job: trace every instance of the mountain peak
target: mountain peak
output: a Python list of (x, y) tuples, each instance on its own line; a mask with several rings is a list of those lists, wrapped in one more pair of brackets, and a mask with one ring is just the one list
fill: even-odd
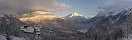
[(83, 16), (79, 14), (80, 13), (74, 12), (71, 14), (70, 13), (70, 17), (77, 16)]
[(72, 15), (81, 15), (79, 13), (75, 12), (73, 12)]

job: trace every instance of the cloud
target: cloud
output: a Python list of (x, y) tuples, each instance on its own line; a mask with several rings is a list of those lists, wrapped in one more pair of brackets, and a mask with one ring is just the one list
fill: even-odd
[(31, 10), (45, 10), (53, 12), (53, 11), (60, 10), (64, 10), (70, 7), (69, 5), (64, 3), (60, 3), (54, 0), (0, 0), (0, 13), (1, 11), (6, 12), (19, 12)]
[(97, 9), (101, 11), (97, 11), (99, 13), (96, 15), (102, 16), (103, 15), (104, 16), (105, 15), (106, 17), (108, 12), (117, 11), (118, 12), (124, 10), (128, 8), (132, 8), (132, 4), (131, 6), (132, 2), (132, 1), (128, 0), (114, 0), (114, 4), (106, 6), (102, 6), (98, 7), (99, 8)]
[(59, 10), (63, 10), (67, 8), (70, 8), (70, 5), (64, 3), (60, 3), (56, 2), (57, 3), (53, 3), (53, 7), (54, 5), (55, 7), (61, 9)]
[(34, 2), (36, 2), (36, 5), (33, 5), (33, 8), (40, 9), (45, 9), (49, 11), (64, 10), (70, 7), (70, 5), (69, 4), (61, 3), (58, 2), (54, 0), (38, 0)]

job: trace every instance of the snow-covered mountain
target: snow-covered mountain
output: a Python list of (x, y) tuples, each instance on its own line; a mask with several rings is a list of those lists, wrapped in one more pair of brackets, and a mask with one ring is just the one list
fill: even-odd
[[(132, 35), (132, 8), (131, 8), (124, 10), (120, 12), (115, 15), (110, 15), (106, 17), (102, 16), (96, 16), (92, 18), (89, 20), (91, 23), (92, 24), (90, 28), (87, 29), (91, 31), (88, 31), (88, 33), (91, 33), (96, 35), (97, 37), (94, 39), (101, 40), (123, 40), (125, 37), (126, 40), (130, 40), (129, 39), (131, 40), (131, 38), (129, 35)], [(123, 39), (120, 39), (121, 38)]]
[[(132, 35), (132, 26), (131, 28), (132, 24), (132, 9), (126, 9), (128, 10), (124, 10), (115, 15), (110, 15), (106, 17), (102, 16), (96, 16), (90, 19), (86, 18), (88, 17), (83, 16), (76, 12), (73, 13), (67, 16), (63, 17), (55, 16), (51, 14), (47, 14), (47, 12), (42, 12), (38, 11), (40, 12), (35, 16), (31, 16), (32, 19), (36, 19), (33, 21), (37, 21), (35, 20), (42, 22), (46, 22), (44, 21), (45, 19), (47, 23), (42, 24), (38, 24), (38, 23), (35, 24), (31, 22), (32, 21), (26, 22), (22, 22), (13, 16), (1, 15), (0, 16), (0, 25), (1, 23), (0, 28), (1, 26), (0, 31), (0, 39), (11, 39), (16, 40), (20, 39), (27, 40), (25, 39), (30, 40), (117, 40), (119, 38), (123, 38), (122, 35), (125, 35), (127, 36), (125, 37), (132, 38), (128, 36), (127, 35), (128, 34)], [(32, 27), (40, 27), (40, 31), (41, 29), (39, 36), (38, 34), (34, 34), (36, 33), (35, 31), (32, 35), (32, 33), (27, 33), (21, 30), (20, 29), (21, 26), (26, 26), (24, 25), (28, 25)], [(51, 20), (50, 20), (47, 22), (47, 19), (53, 19)], [(91, 26), (90, 27), (87, 25), (91, 25)], [(32, 23), (28, 23), (30, 22)], [(90, 24), (94, 24), (92, 25)], [(38, 19), (39, 18), (41, 19)], [(93, 36), (94, 35), (96, 36)]]
[(67, 16), (68, 17), (72, 17), (81, 16), (83, 15), (78, 14), (80, 13), (74, 12)]
[(102, 11), (98, 12), (98, 15), (97, 13), (96, 17), (101, 16), (108, 17), (109, 16), (118, 14), (120, 11), (113, 11), (115, 10), (107, 12)]
[[(131, 22), (132, 18), (131, 20), (132, 12), (132, 8), (128, 8), (130, 9), (123, 10), (115, 15), (110, 15), (106, 17), (104, 16), (96, 16), (94, 17), (89, 20), (88, 21), (88, 25), (90, 25), (96, 27), (107, 28), (115, 26), (117, 26), (127, 23), (131, 23), (132, 21)], [(113, 14), (113, 12), (109, 12), (108, 14)], [(107, 14), (107, 13), (106, 12), (106, 14)]]
[(76, 22), (86, 22), (88, 19), (89, 18), (82, 15), (78, 14), (80, 13), (74, 12), (73, 13), (65, 17), (64, 19), (69, 21)]
[(111, 16), (114, 16), (118, 14), (118, 12), (116, 11), (111, 11), (113, 12), (103, 13), (99, 13), (94, 17), (89, 20), (88, 21), (90, 25), (92, 25), (98, 22), (99, 21), (100, 21)]

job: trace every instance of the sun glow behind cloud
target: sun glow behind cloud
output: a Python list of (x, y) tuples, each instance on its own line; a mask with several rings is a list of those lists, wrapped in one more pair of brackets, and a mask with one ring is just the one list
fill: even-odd
[(54, 20), (58, 18), (61, 19), (63, 19), (63, 17), (61, 17), (53, 15), (53, 13), (49, 12), (40, 11), (37, 11), (32, 13), (34, 16), (29, 17), (19, 18), (20, 21), (27, 22), (40, 23), (47, 23)]

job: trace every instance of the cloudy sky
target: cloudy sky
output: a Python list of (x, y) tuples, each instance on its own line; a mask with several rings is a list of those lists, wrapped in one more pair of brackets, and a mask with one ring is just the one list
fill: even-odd
[[(103, 14), (103, 13), (107, 13), (111, 11), (123, 10), (127, 8), (132, 8), (132, 4), (131, 6), (132, 3), (132, 0), (57, 0), (60, 2), (64, 3), (69, 4), (70, 8), (68, 8), (64, 11), (58, 13), (58, 15), (61, 14), (59, 15), (64, 15), (60, 13), (68, 14), (74, 11), (78, 12), (83, 15), (88, 16), (94, 16), (98, 13)], [(100, 12), (97, 12), (101, 10), (104, 10)]]
[(101, 14), (108, 13), (108, 12), (116, 10), (116, 11), (118, 10), (122, 10), (128, 8), (132, 8), (132, 7), (131, 3), (132, 5), (132, 0), (0, 0), (0, 11), (9, 12), (9, 13), (14, 12), (12, 13), (17, 12), (21, 12), (21, 11), (30, 9), (31, 10), (44, 10), (49, 11), (55, 14), (56, 15), (64, 16), (69, 14), (73, 12), (77, 12), (83, 15), (92, 17), (98, 14), (99, 13)]

